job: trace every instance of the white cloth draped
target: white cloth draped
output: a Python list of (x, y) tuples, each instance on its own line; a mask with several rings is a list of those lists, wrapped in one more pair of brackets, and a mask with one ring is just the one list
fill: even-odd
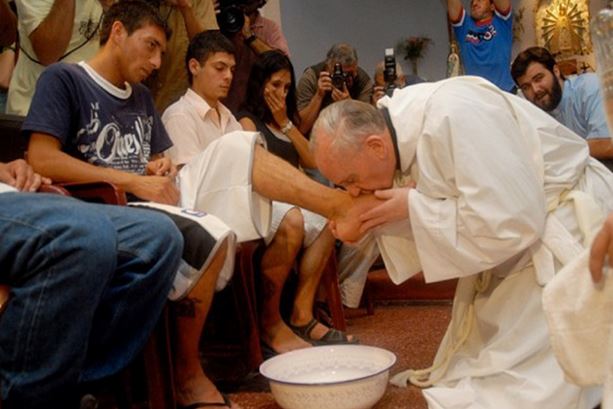
[[(388, 107), (397, 134), (400, 159), (400, 176), (414, 175), (418, 187), (409, 193), (410, 228), (400, 246), (411, 252), (415, 246), (427, 282), (460, 277), (451, 322), (434, 362), (443, 366), (432, 374), (436, 385), (423, 391), (430, 408), (458, 409), (463, 408), (591, 408), (599, 401), (600, 392), (567, 383), (552, 351), (541, 302), (542, 289), (531, 261), (534, 247), (541, 246), (548, 215), (547, 206), (569, 191), (585, 191), (604, 213), (613, 207), (613, 175), (589, 156), (586, 142), (529, 102), (501, 91), (487, 81), (474, 77), (459, 77), (437, 83), (418, 85), (397, 91), (392, 99), (384, 97), (379, 103)], [(582, 242), (573, 201), (563, 201), (552, 211), (574, 243)], [(394, 259), (399, 281), (410, 276), (415, 261), (406, 262), (397, 252)], [(476, 275), (489, 269), (492, 279), (480, 293), (475, 291)], [(467, 318), (472, 325), (463, 344), (456, 341)], [(397, 384), (406, 383), (407, 373), (394, 378)], [(458, 347), (446, 362), (447, 350)], [(557, 259), (554, 266), (557, 271), (562, 265)]]

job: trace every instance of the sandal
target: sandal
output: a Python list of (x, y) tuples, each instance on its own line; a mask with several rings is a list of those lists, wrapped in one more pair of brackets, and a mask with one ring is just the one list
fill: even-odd
[(344, 332), (330, 327), (321, 339), (314, 339), (310, 337), (312, 331), (319, 322), (314, 318), (303, 326), (295, 326), (290, 323), (288, 325), (296, 335), (315, 346), (341, 344), (356, 344), (360, 342), (356, 339), (349, 339)]

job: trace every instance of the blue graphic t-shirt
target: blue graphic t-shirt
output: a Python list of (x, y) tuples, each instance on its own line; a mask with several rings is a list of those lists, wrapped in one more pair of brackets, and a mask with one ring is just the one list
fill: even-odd
[(85, 63), (76, 64), (59, 63), (49, 66), (40, 76), (28, 115), (21, 130), (29, 133), (38, 132), (54, 136), (62, 143), (62, 151), (97, 166), (109, 167), (132, 173), (143, 174), (151, 155), (159, 153), (169, 148), (172, 144), (155, 109), (153, 101), (147, 88), (139, 84), (121, 89), (108, 82)]
[(463, 10), (459, 21), (453, 24), (455, 35), (458, 42), (464, 68), (465, 74), (479, 76), (487, 79), (505, 91), (511, 91), (515, 86), (510, 73), (510, 67), (513, 35), (512, 28), (512, 13), (510, 8), (508, 14), (502, 15), (496, 10), (491, 20), (479, 24)]

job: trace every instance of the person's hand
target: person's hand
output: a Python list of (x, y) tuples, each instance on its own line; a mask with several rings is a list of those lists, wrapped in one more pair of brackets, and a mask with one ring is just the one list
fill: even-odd
[(591, 247), (589, 263), (589, 269), (593, 280), (596, 284), (601, 281), (603, 277), (603, 268), (606, 261), (609, 265), (613, 259), (613, 213), (610, 213), (599, 232), (596, 236)]
[(386, 95), (385, 88), (384, 86), (374, 86), (373, 89), (372, 97), (372, 101), (373, 105), (376, 105), (376, 102), (384, 96)]
[(321, 71), (318, 78), (317, 87), (317, 92), (319, 96), (323, 98), (327, 93), (333, 90), (332, 80), (329, 72), (325, 71)]
[(361, 233), (365, 233), (378, 226), (388, 223), (408, 219), (409, 217), (408, 200), (409, 190), (415, 187), (410, 187), (395, 188), (384, 190), (378, 190), (374, 192), (375, 197), (384, 202), (360, 215), (359, 219), (362, 224), (360, 230)]
[(264, 99), (270, 110), (274, 120), (280, 128), (284, 127), (288, 123), (289, 119), (287, 115), (287, 110), (286, 103), (285, 99), (280, 98), (275, 92), (267, 88), (264, 91)]
[(33, 192), (39, 188), (41, 184), (50, 184), (51, 180), (40, 175), (34, 172), (30, 165), (22, 159), (21, 159), (6, 163), (0, 163), (0, 181), (9, 185), (20, 191)]
[(341, 90), (335, 87), (332, 88), (332, 95), (331, 95), (334, 102), (335, 102), (351, 98), (350, 94), (347, 88), (346, 83), (343, 83), (343, 89)]
[(168, 157), (160, 157), (162, 158), (155, 159), (148, 162), (146, 169), (146, 175), (164, 176), (168, 176), (174, 178), (177, 174), (177, 168)]
[(332, 217), (329, 223), (329, 227), (333, 235), (338, 239), (350, 244), (355, 243), (361, 239), (365, 233), (361, 228), (360, 215), (380, 205), (382, 202), (373, 195), (369, 194), (351, 197), (348, 193), (344, 202), (337, 211), (336, 215)]
[(251, 29), (251, 25), (250, 18), (246, 15), (244, 15), (244, 23), (242, 28), (241, 31), (243, 38), (243, 39), (247, 39), (253, 35), (253, 31)]
[(142, 199), (164, 204), (175, 205), (178, 203), (180, 194), (173, 178), (166, 176), (136, 176), (136, 178), (131, 182), (126, 190), (131, 193)]

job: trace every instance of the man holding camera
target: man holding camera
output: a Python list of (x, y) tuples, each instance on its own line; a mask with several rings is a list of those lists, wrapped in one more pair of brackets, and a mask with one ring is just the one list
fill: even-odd
[(351, 45), (344, 43), (334, 44), (327, 54), (326, 60), (306, 69), (298, 84), (297, 91), (297, 103), (302, 122), (299, 129), (303, 134), (307, 135), (321, 110), (332, 103), (338, 101), (350, 98), (370, 103), (373, 84), (368, 74), (358, 64), (357, 52)]
[(228, 95), (223, 102), (232, 112), (236, 114), (245, 100), (247, 84), (252, 67), (259, 55), (267, 51), (278, 49), (289, 56), (289, 51), (286, 39), (277, 23), (260, 15), (259, 9), (266, 4), (266, 0), (223, 0), (219, 3), (219, 11), (217, 17), (220, 29), (234, 44), (236, 55), (236, 68), (234, 72), (234, 78)]

